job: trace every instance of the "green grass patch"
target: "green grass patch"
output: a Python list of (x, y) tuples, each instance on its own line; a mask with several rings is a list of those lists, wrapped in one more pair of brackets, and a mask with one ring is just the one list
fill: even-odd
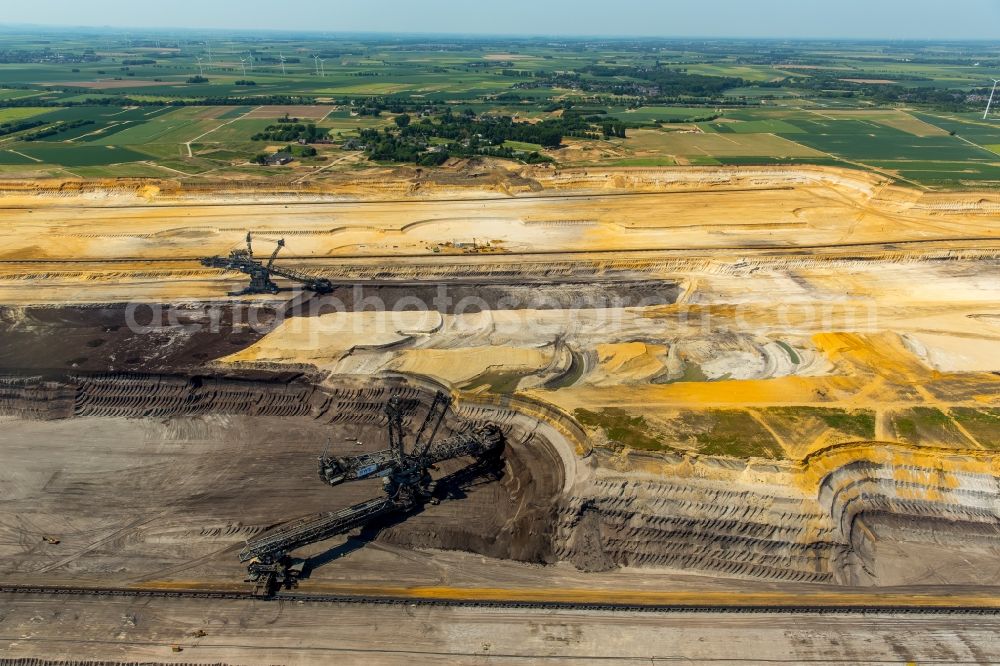
[(518, 141), (506, 140), (503, 145), (512, 149), (528, 152), (538, 152), (543, 150), (543, 147), (539, 144)]
[(155, 178), (172, 177), (177, 175), (168, 171), (149, 164), (139, 163), (127, 163), (104, 166), (83, 166), (73, 167), (74, 173), (85, 178), (129, 178), (146, 177)]
[(875, 416), (873, 412), (865, 410), (861, 410), (853, 412), (846, 412), (839, 410), (825, 410), (825, 413), (817, 414), (829, 427), (847, 433), (855, 435), (863, 439), (875, 439)]
[(0, 123), (4, 123), (28, 119), (48, 113), (52, 109), (40, 107), (16, 107), (12, 108), (0, 108)]
[(958, 407), (950, 409), (951, 416), (961, 425), (985, 448), (996, 451), (1000, 451), (1000, 409), (994, 408), (984, 408), (978, 409)]
[(971, 446), (970, 442), (960, 432), (947, 414), (936, 408), (930, 407), (915, 407), (894, 415), (892, 421), (894, 430), (898, 438), (905, 443), (947, 446)]
[(696, 441), (699, 452), (706, 455), (745, 459), (753, 457), (776, 459), (786, 458), (785, 452), (771, 434), (746, 411), (738, 410), (709, 410), (696, 412), (686, 412), (680, 416), (680, 425)]
[(650, 428), (644, 417), (640, 416), (632, 416), (620, 408), (612, 407), (596, 412), (581, 408), (575, 410), (574, 415), (577, 421), (586, 427), (601, 429), (610, 441), (616, 442), (628, 448), (651, 451), (660, 451), (670, 449), (664, 443), (661, 437), (657, 436)]
[[(208, 159), (203, 159), (197, 158), (163, 159), (157, 159), (155, 164), (171, 169), (190, 174), (196, 174), (211, 170), (217, 169), (219, 164)], [(261, 167), (255, 167), (252, 172), (259, 174)]]
[(757, 412), (770, 428), (789, 448), (789, 454), (796, 457), (807, 455), (817, 445), (824, 447), (843, 443), (861, 441), (873, 441), (875, 437), (876, 417), (872, 410), (850, 410), (835, 408), (811, 406), (761, 408)]
[(722, 162), (714, 157), (706, 156), (691, 155), (687, 158), (691, 166), (718, 166), (722, 164)]
[(202, 158), (227, 162), (242, 161), (246, 161), (252, 156), (250, 152), (246, 151), (237, 151), (225, 149), (219, 149), (215, 150), (208, 150), (197, 154)]

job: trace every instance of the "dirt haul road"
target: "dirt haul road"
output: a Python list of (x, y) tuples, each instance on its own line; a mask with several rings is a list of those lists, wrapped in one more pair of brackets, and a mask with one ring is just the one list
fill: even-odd
[(5, 618), (0, 625), (0, 644), (6, 657), (51, 659), (30, 662), (41, 666), (65, 660), (119, 660), (152, 664), (217, 663), (264, 665), (275, 663), (320, 664), (341, 660), (374, 664), (455, 663), (471, 664), (654, 663), (662, 659), (706, 663), (789, 662), (800, 663), (986, 663), (998, 660), (995, 618), (958, 616), (896, 617), (889, 614), (839, 616), (811, 615), (766, 615), (599, 613), (418, 607), (345, 606), (288, 602), (280, 608), (244, 601), (219, 601), (209, 604), (189, 600), (71, 599), (39, 595), (2, 601)]

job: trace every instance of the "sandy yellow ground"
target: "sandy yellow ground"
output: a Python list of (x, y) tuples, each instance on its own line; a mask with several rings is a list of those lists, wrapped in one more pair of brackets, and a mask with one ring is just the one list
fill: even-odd
[(783, 247), (942, 239), (997, 239), (996, 217), (1000, 196), (985, 194), (928, 195), (889, 188), (869, 175), (832, 169), (722, 169), (622, 170), (597, 175), (577, 170), (537, 176), (541, 190), (512, 196), (474, 189), (406, 197), (391, 191), (379, 198), (321, 193), (292, 199), (242, 196), (150, 197), (122, 194), (98, 198), (73, 193), (57, 197), (4, 193), (0, 213), (0, 259), (86, 259), (195, 257), (226, 252), (241, 243), (248, 229), (259, 233), (259, 248), (266, 251), (273, 240), (284, 236), (288, 254), (307, 257), (424, 254), (441, 243), (493, 243), (509, 251), (624, 250), (671, 248)]

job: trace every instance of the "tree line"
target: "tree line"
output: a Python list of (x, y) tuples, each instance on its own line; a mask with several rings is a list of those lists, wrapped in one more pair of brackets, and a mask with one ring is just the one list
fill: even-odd
[(305, 141), (307, 143), (312, 143), (326, 136), (326, 131), (317, 129), (316, 124), (290, 123), (280, 123), (269, 125), (261, 132), (256, 133), (251, 137), (251, 141), (268, 141), (291, 142)]
[(95, 124), (93, 120), (80, 119), (45, 128), (22, 136), (21, 140), (29, 142), (46, 138), (67, 132), (72, 129)]

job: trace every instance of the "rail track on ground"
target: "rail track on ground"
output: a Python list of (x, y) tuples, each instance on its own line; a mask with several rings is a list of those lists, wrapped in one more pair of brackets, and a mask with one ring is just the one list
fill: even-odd
[(993, 606), (959, 605), (921, 605), (901, 603), (860, 604), (856, 603), (832, 604), (728, 604), (584, 602), (511, 599), (505, 600), (490, 599), (442, 598), (437, 597), (284, 592), (266, 597), (248, 591), (129, 588), (19, 585), (0, 585), (0, 595), (52, 595), (56, 596), (155, 599), (246, 601), (273, 603), (285, 602), (354, 605), (446, 607), (513, 610), (655, 613), (669, 613), (823, 615), (884, 615), (891, 614), (914, 615), (947, 615), (1000, 616), (1000, 602)]

